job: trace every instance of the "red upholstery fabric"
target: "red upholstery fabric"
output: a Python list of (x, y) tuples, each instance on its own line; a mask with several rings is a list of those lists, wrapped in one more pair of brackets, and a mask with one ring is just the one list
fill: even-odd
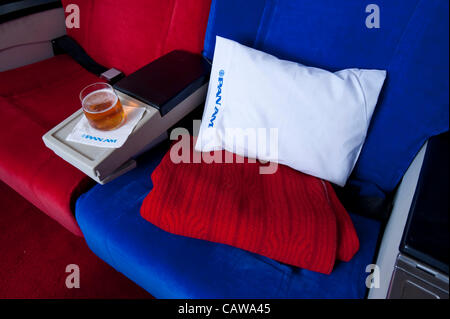
[(0, 178), (11, 187), (36, 206), (74, 233), (81, 236), (81, 232), (78, 227), (71, 210), (71, 206), (74, 196), (90, 181), (79, 170), (66, 163), (45, 146), (41, 137), (51, 128), (78, 109), (81, 105), (77, 95), (83, 87), (100, 79), (85, 70), (65, 54), (44, 61), (17, 69), (0, 73), (0, 116), (3, 120), (0, 130)]
[(93, 1), (89, 0), (62, 0), (64, 7), (71, 3), (79, 5), (80, 11), (80, 28), (67, 29), (67, 33), (77, 41), (95, 61), (107, 67), (114, 67), (127, 74), (131, 73), (160, 56), (175, 49), (182, 49), (193, 52), (200, 53), (203, 47), (203, 41), (209, 14), (210, 0), (132, 0), (128, 1), (114, 0)]
[[(67, 56), (63, 55), (28, 66), (5, 72), (0, 72), (0, 113), (3, 123), (0, 127), (0, 178), (36, 206), (74, 233), (81, 236), (81, 232), (76, 223), (71, 208), (74, 200), (89, 181), (81, 172), (65, 162), (46, 148), (41, 138), (46, 132), (80, 107), (78, 95), (83, 86), (100, 80), (86, 71)], [(115, 67), (128, 74), (173, 49), (183, 49), (196, 52), (201, 52), (208, 17), (210, 0), (133, 0), (129, 1), (111, 0), (94, 1), (88, 0), (63, 1), (64, 7), (70, 3), (78, 4), (80, 9), (80, 27), (67, 30), (69, 34), (79, 42), (93, 59), (107, 67)]]
[(327, 274), (331, 273), (336, 259), (346, 261), (350, 260), (359, 248), (359, 242), (354, 228), (349, 216), (337, 198), (330, 184), (319, 179), (299, 172), (280, 164), (275, 174), (263, 175), (259, 173), (260, 163), (209, 164), (203, 163), (186, 163), (174, 164), (168, 152), (152, 175), (153, 189), (145, 199), (141, 208), (141, 215), (147, 220), (166, 231), (180, 235), (227, 244), (269, 257), (284, 263)]

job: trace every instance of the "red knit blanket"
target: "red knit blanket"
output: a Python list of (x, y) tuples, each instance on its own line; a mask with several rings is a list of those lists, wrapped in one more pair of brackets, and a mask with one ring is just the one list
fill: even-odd
[(304, 174), (280, 164), (275, 174), (261, 175), (259, 171), (260, 163), (237, 163), (229, 164), (185, 163), (173, 164), (168, 152), (152, 175), (153, 189), (145, 199), (141, 208), (141, 216), (163, 230), (179, 235), (230, 245), (274, 259), (284, 263), (327, 274), (331, 273), (336, 259), (344, 261), (350, 260), (359, 248), (359, 242), (350, 217), (339, 201), (331, 185), (323, 180)]

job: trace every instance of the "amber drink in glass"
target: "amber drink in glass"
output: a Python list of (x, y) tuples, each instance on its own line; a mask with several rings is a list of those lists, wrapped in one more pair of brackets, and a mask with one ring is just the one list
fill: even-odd
[(120, 100), (112, 87), (106, 83), (94, 83), (86, 87), (81, 91), (80, 95), (83, 111), (91, 126), (99, 130), (112, 130), (120, 126), (124, 119), (124, 112)]

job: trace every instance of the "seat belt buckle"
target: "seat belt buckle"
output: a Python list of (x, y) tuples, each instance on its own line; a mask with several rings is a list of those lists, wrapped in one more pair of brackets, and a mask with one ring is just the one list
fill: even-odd
[(110, 68), (110, 69), (100, 74), (100, 77), (106, 80), (111, 84), (113, 84), (117, 82), (119, 80), (124, 77), (124, 74), (120, 71), (114, 68)]

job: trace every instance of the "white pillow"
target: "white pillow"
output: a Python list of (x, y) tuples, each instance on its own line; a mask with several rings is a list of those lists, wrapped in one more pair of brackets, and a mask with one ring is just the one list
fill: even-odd
[[(217, 36), (214, 56), (204, 113), (195, 149), (204, 152), (224, 149), (240, 155), (287, 165), (297, 170), (329, 181), (341, 186), (345, 184), (359, 156), (376, 103), (386, 75), (385, 70), (346, 69), (334, 73), (321, 69), (279, 59), (263, 52), (241, 45), (234, 41)], [(256, 144), (237, 138), (230, 133), (230, 129), (250, 130), (260, 128), (278, 130), (278, 149), (270, 145), (268, 136), (258, 135)]]

